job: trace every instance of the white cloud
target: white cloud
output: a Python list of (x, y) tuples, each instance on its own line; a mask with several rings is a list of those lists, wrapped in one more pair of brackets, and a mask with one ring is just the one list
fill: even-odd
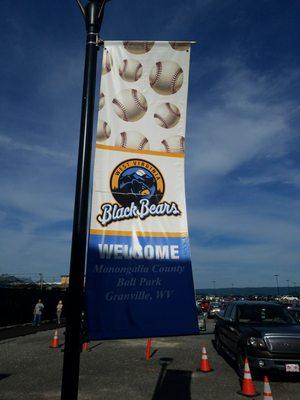
[(203, 205), (196, 207), (190, 209), (189, 214), (190, 226), (194, 233), (198, 235), (205, 235), (205, 238), (210, 239), (214, 237), (226, 237), (232, 240), (237, 240), (256, 243), (273, 244), (279, 246), (299, 246), (300, 230), (300, 217), (298, 211), (300, 208), (300, 202), (294, 202), (287, 199), (277, 197), (269, 198), (265, 197), (265, 201), (258, 196), (251, 206), (251, 199), (249, 205), (241, 204), (234, 204), (227, 206), (215, 206)]
[[(223, 71), (222, 78), (205, 96), (205, 100), (201, 96), (191, 104), (189, 113), (191, 121), (187, 139), (187, 180), (190, 228), (192, 247), (192, 255), (196, 287), (212, 287), (212, 280), (219, 280), (223, 286), (238, 285), (273, 285), (273, 273), (279, 273), (287, 279), (294, 280), (300, 279), (300, 275), (297, 267), (300, 256), (300, 201), (292, 194), (284, 195), (279, 191), (266, 190), (266, 184), (272, 183), (299, 186), (300, 180), (300, 171), (296, 168), (289, 166), (288, 157), (295, 138), (295, 133), (289, 124), (298, 106), (289, 101), (285, 101), (284, 88), (296, 77), (291, 70), (286, 80), (269, 80), (264, 76), (258, 76), (243, 66), (227, 61), (220, 66)], [(200, 60), (197, 61), (201, 76), (197, 84), (200, 85), (205, 73)]]
[(230, 63), (224, 63), (223, 68), (225, 73), (222, 79), (213, 90), (214, 101), (212, 106), (208, 107), (199, 101), (192, 103), (190, 109), (191, 120), (190, 129), (191, 137), (188, 141), (188, 157), (187, 164), (193, 176), (209, 177), (214, 176), (224, 176), (239, 167), (244, 163), (259, 158), (282, 157), (287, 150), (287, 144), (290, 132), (288, 125), (288, 121), (291, 111), (290, 104), (283, 102), (279, 104), (272, 103), (269, 97), (272, 91), (272, 84), (264, 78), (259, 78), (249, 71), (241, 66)]
[(255, 186), (259, 186), (267, 184), (281, 184), (295, 186), (300, 186), (300, 169), (294, 168), (288, 168), (284, 166), (277, 166), (274, 168), (270, 168), (265, 171), (249, 176), (243, 177), (238, 178), (238, 182), (243, 185)]
[(57, 277), (61, 274), (67, 273), (69, 268), (69, 264), (71, 244), (71, 235), (66, 233), (62, 234), (58, 232), (54, 235), (35, 235), (27, 232), (5, 229), (0, 232), (1, 248), (1, 254), (0, 273), (5, 273), (32, 274), (32, 276), (40, 272), (49, 277)]
[[(264, 193), (264, 184), (279, 181), (298, 186), (300, 179), (296, 169), (279, 167), (269, 172), (266, 167), (262, 172), (244, 176), (241, 169), (247, 163), (259, 160), (282, 159), (288, 154), (292, 133), (289, 122), (297, 107), (280, 96), (280, 92), (295, 73), (286, 70), (285, 79), (270, 80), (264, 76), (258, 76), (242, 65), (231, 61), (221, 61), (217, 56), (209, 61), (194, 58), (192, 62), (197, 74), (191, 77), (193, 96), (199, 87), (197, 98), (189, 107), (190, 128), (187, 139), (187, 158), (188, 186), (193, 186), (189, 214), (191, 225), (192, 253), (197, 286), (210, 286), (211, 280), (248, 284), (271, 283), (273, 271), (291, 273), (300, 278), (295, 266), (300, 254), (298, 250), (300, 233), (298, 211), (299, 201)], [(25, 154), (23, 160), (11, 163), (11, 170), (1, 181), (0, 201), (3, 208), (12, 208), (15, 215), (20, 216), (20, 229), (7, 229), (2, 231), (1, 246), (2, 265), (11, 270), (44, 272), (51, 271), (65, 272), (68, 268), (70, 245), (70, 233), (58, 229), (56, 235), (46, 230), (53, 223), (72, 219), (74, 197), (76, 144), (78, 140), (83, 59), (77, 48), (78, 42), (69, 51), (65, 44), (49, 41), (32, 52), (32, 69), (26, 77), (38, 102), (43, 102), (44, 113), (40, 115), (33, 109), (23, 113), (35, 128), (43, 122), (46, 135), (41, 136), (37, 128), (34, 136), (41, 138), (38, 143), (19, 132), (1, 130), (7, 134), (0, 136), (0, 144), (7, 150)], [(176, 32), (186, 32), (191, 35), (190, 27), (205, 17), (205, 12), (214, 0), (196, 1), (174, 5), (169, 11), (172, 15), (171, 20), (168, 14), (158, 16), (162, 33), (171, 37)], [(201, 84), (206, 74), (217, 69), (222, 77), (204, 96), (201, 92)], [(15, 109), (24, 110), (23, 98), (20, 92), (19, 103), (6, 108), (11, 111), (10, 119), (15, 119)], [(0, 222), (13, 215), (10, 210), (0, 214)], [(231, 199), (221, 191), (227, 186), (232, 189)], [(28, 53), (28, 49), (19, 45), (19, 50), (24, 58)], [(241, 198), (236, 198), (242, 186), (248, 192)], [(227, 176), (236, 171), (238, 178), (231, 182)], [(19, 114), (18, 121), (22, 127), (23, 121)], [(36, 232), (44, 228), (44, 235)], [(66, 173), (65, 167), (70, 167)]]
[(13, 139), (9, 136), (0, 134), (0, 145), (8, 150), (19, 150), (29, 152), (44, 157), (51, 158), (64, 163), (66, 165), (74, 165), (75, 161), (73, 157), (70, 154), (56, 150), (49, 149), (45, 147), (38, 144), (30, 144), (23, 142), (21, 142), (17, 139)]
[[(162, 14), (164, 22), (162, 26), (164, 27), (163, 32), (173, 36), (175, 32), (180, 32), (184, 29), (187, 29), (192, 27), (194, 23), (199, 23), (199, 20), (205, 18), (206, 12), (213, 3), (216, 3), (216, 0), (190, 0), (187, 2), (174, 3), (174, 5), (168, 5), (168, 9), (167, 12)], [(186, 38), (194, 40), (196, 37)], [(218, 2), (218, 8), (220, 9), (221, 5)], [(178, 29), (179, 26), (182, 29)], [(172, 18), (169, 17), (172, 16)]]
[(299, 246), (288, 252), (283, 248), (279, 248), (275, 245), (237, 245), (232, 247), (222, 248), (216, 246), (215, 248), (206, 248), (192, 247), (193, 270), (195, 285), (197, 287), (212, 287), (212, 280), (216, 280), (218, 287), (230, 287), (233, 282), (235, 287), (242, 286), (274, 286), (274, 274), (279, 274), (282, 280), (288, 279), (299, 282), (298, 265), (296, 260), (299, 260), (300, 254)]

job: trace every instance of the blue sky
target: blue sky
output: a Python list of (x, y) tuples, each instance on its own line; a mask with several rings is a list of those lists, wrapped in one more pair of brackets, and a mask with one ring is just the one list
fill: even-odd
[[(192, 49), (187, 134), (186, 184), (195, 287), (211, 287), (214, 279), (217, 287), (232, 286), (269, 286), (274, 284), (274, 274), (279, 274), (280, 284), (286, 286), (286, 280), (300, 284), (300, 160), (299, 109), (300, 87), (300, 3), (296, 0), (229, 0), (225, 2), (215, 0), (179, 1), (175, 0), (131, 1), (113, 0), (106, 5), (101, 37), (108, 40), (118, 39), (197, 40)], [(16, 0), (13, 7), (10, 0), (2, 0), (0, 73), (1, 79), (0, 104), (0, 184), (0, 273), (32, 274), (42, 272), (48, 279), (68, 272), (75, 182), (82, 85), (85, 33), (82, 18), (73, 0), (27, 1)]]

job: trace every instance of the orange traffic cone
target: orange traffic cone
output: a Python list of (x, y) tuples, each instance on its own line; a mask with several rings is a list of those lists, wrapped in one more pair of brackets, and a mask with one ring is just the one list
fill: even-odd
[(242, 391), (239, 391), (238, 393), (246, 397), (254, 397), (259, 395), (259, 394), (256, 390), (253, 383), (251, 374), (247, 357), (245, 358), (244, 375), (242, 385)]
[(147, 341), (145, 356), (146, 360), (150, 360), (151, 356), (151, 348), (152, 340), (150, 337)]
[(53, 339), (52, 339), (50, 347), (53, 348), (57, 348), (59, 347), (59, 343), (58, 330), (55, 330)]
[(263, 400), (273, 400), (272, 394), (268, 378), (266, 375), (264, 378), (264, 387)]
[(89, 342), (85, 341), (84, 343), (83, 341), (82, 347), (82, 351), (89, 351)]
[(207, 373), (212, 371), (212, 369), (208, 360), (206, 349), (204, 346), (202, 349), (202, 355), (199, 370), (201, 372)]

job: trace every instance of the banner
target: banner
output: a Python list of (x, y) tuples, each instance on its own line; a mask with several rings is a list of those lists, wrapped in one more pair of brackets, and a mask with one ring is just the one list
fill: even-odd
[(190, 255), (185, 201), (184, 164), (185, 129), (190, 49), (190, 42), (105, 42), (104, 45), (94, 168), (91, 220), (86, 277), (87, 322), (90, 339), (112, 339), (197, 334), (198, 329)]

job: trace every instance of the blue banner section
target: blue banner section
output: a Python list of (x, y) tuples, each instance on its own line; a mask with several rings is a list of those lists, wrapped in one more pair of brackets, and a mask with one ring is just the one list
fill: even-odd
[(142, 237), (90, 235), (86, 279), (86, 296), (88, 331), (90, 340), (102, 339), (135, 338), (198, 334), (198, 328), (192, 276), (188, 237)]

